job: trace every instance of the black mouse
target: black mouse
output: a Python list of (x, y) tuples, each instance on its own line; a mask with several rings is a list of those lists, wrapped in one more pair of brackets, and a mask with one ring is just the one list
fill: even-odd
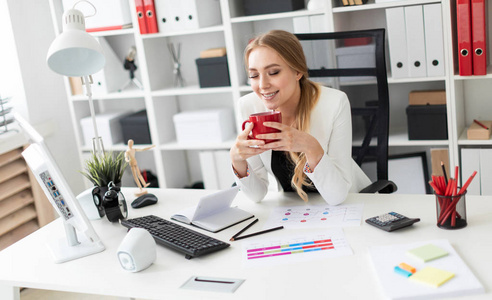
[(154, 194), (145, 194), (135, 199), (131, 204), (132, 207), (135, 208), (141, 208), (147, 206), (152, 205), (157, 203), (158, 199)]

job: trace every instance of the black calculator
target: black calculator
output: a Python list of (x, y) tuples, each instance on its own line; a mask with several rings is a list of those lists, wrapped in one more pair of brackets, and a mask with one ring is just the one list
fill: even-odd
[(418, 218), (409, 218), (403, 215), (394, 212), (390, 212), (385, 214), (366, 219), (366, 223), (374, 226), (378, 228), (390, 232), (402, 228), (409, 226), (421, 220)]

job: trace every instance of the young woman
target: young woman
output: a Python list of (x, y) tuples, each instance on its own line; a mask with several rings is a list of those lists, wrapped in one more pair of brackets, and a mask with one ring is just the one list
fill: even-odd
[[(336, 205), (344, 201), (348, 192), (357, 192), (371, 183), (351, 157), (352, 137), (350, 105), (346, 94), (341, 91), (321, 86), (309, 80), (306, 61), (301, 44), (294, 35), (285, 31), (275, 30), (259, 36), (250, 42), (245, 51), (245, 63), (253, 91), (239, 100), (239, 110), (243, 120), (247, 120), (250, 114), (272, 110), (280, 111), (282, 115), (282, 123), (272, 122), (264, 122), (265, 126), (277, 128), (280, 132), (260, 135), (255, 139), (247, 139), (254, 125), (249, 122), (244, 131), (239, 134), (230, 152), (233, 170), (236, 175), (236, 182), (243, 192), (254, 201), (259, 202), (265, 197), (268, 189), (268, 173), (273, 174), (284, 191), (295, 191), (304, 201), (308, 200), (307, 192), (319, 192), (328, 204)], [(261, 139), (274, 139), (279, 140), (267, 144)]]

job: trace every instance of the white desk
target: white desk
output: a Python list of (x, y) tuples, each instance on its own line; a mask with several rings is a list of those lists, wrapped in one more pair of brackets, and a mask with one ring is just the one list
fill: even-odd
[[(25, 287), (138, 298), (163, 299), (305, 299), (315, 298), (346, 299), (382, 299), (383, 295), (368, 254), (368, 246), (394, 244), (447, 238), (455, 249), (485, 288), (486, 294), (469, 297), (475, 299), (491, 299), (492, 295), (492, 197), (467, 197), (468, 227), (453, 231), (439, 229), (435, 224), (435, 201), (432, 195), (384, 195), (352, 194), (345, 203), (364, 203), (363, 219), (391, 211), (395, 211), (410, 217), (420, 217), (421, 221), (411, 227), (390, 233), (375, 228), (363, 222), (360, 227), (344, 228), (345, 235), (355, 255), (316, 261), (270, 267), (242, 268), (241, 259), (241, 241), (231, 242), (231, 247), (206, 256), (186, 260), (183, 255), (160, 246), (157, 247), (157, 260), (150, 268), (138, 273), (130, 273), (121, 269), (116, 257), (116, 250), (127, 231), (120, 224), (111, 224), (105, 219), (93, 221), (93, 225), (107, 248), (104, 252), (63, 264), (53, 264), (45, 243), (47, 236), (64, 235), (63, 226), (57, 221), (53, 222), (0, 253), (0, 284), (5, 296), (15, 297), (18, 293), (17, 287)], [(151, 214), (155, 214), (167, 219), (176, 211), (194, 204), (200, 196), (211, 192), (202, 190), (154, 190), (160, 203), (138, 210), (130, 209), (130, 218)], [(192, 291), (178, 288), (193, 275), (216, 277), (246, 279), (234, 294)], [(278, 194), (271, 194), (260, 204), (250, 202), (240, 193), (234, 204), (255, 214), (260, 220), (249, 232), (258, 231), (267, 219), (270, 210), (277, 205), (301, 205), (303, 201)], [(213, 236), (226, 241), (249, 222), (245, 222), (218, 233)], [(126, 189), (125, 195), (130, 203), (133, 198), (133, 194)], [(322, 199), (311, 199), (309, 204), (321, 204)]]

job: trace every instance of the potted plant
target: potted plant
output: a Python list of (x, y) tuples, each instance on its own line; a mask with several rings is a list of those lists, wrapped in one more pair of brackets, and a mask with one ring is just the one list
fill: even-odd
[(121, 180), (127, 164), (125, 160), (124, 152), (120, 152), (120, 153), (116, 155), (112, 152), (105, 152), (102, 154), (98, 154), (93, 152), (91, 158), (86, 161), (85, 169), (81, 173), (88, 179), (96, 186), (103, 188), (101, 189), (107, 188), (109, 183), (113, 182), (115, 186), (121, 186)]

